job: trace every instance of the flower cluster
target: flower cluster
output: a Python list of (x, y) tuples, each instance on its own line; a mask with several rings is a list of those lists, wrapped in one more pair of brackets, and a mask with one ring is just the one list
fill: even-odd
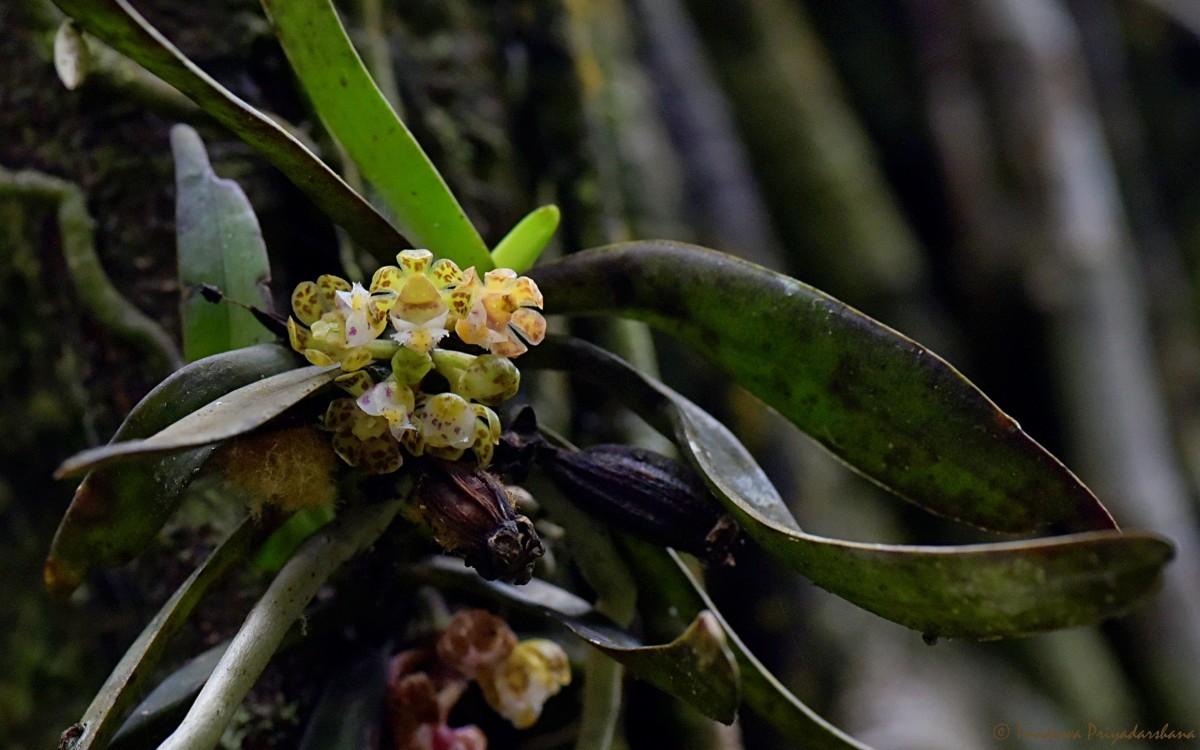
[(395, 750), (486, 750), (487, 738), (477, 726), (449, 727), (448, 716), (472, 680), (478, 684), (488, 705), (519, 729), (530, 728), (540, 716), (545, 702), (571, 682), (570, 664), (561, 646), (547, 639), (520, 640), (505, 621), (479, 608), (457, 611), (441, 634), (434, 648), (419, 648), (401, 652), (391, 659), (386, 713)]
[[(458, 460), (470, 449), (482, 466), (489, 463), (500, 433), (499, 420), (491, 408), (515, 394), (521, 378), (511, 360), (542, 340), (546, 330), (540, 290), (532, 280), (506, 268), (489, 271), (481, 279), (474, 267), (462, 270), (450, 259), (435, 260), (428, 250), (404, 250), (397, 255), (397, 265), (377, 269), (368, 288), (328, 274), (297, 286), (292, 296), (293, 317), (287, 322), (291, 346), (315, 366), (338, 365), (346, 372), (335, 381), (351, 396), (331, 402), (323, 424), (333, 435), (333, 447), (346, 462), (371, 474), (390, 473), (403, 465), (402, 449), (410, 454)], [(452, 330), (463, 343), (484, 348), (488, 353), (475, 355), (438, 347)], [(429, 393), (422, 385), (431, 370), (448, 382), (450, 391)], [(392, 372), (378, 382), (369, 371), (376, 361), (387, 361)], [(390, 322), (394, 333), (382, 337)]]

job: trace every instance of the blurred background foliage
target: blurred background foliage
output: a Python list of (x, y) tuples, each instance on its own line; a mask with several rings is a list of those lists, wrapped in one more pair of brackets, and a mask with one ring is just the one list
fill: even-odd
[[(1200, 547), (1196, 499), (1200, 468), (1200, 13), (1186, 0), (496, 0), (349, 0), (340, 6), (368, 65), (490, 243), (540, 202), (563, 207), (558, 252), (631, 238), (686, 239), (730, 252), (809, 282), (926, 344), (952, 362), (1092, 486), (1123, 526), (1163, 532), (1179, 547), (1161, 594), (1130, 617), (1104, 625), (1007, 642), (926, 644), (915, 634), (826, 594), (746, 547), (734, 572), (711, 575), (715, 596), (736, 629), (803, 700), (858, 739), (879, 748), (967, 750), (997, 746), (992, 729), (1172, 727), (1200, 732)], [(42, 0), (0, 2), (0, 379), (0, 748), (50, 747), (79, 714), (127, 644), (211, 541), (211, 512), (200, 495), (191, 511), (209, 524), (176, 523), (162, 534), (157, 550), (129, 566), (96, 576), (69, 602), (53, 602), (41, 588), (41, 562), (72, 490), (48, 478), (61, 457), (109, 438), (124, 413), (162, 376), (166, 365), (81, 302), (75, 256), (83, 231), (117, 289), (169, 329), (178, 324), (170, 124), (186, 120), (201, 130), (219, 174), (236, 179), (248, 193), (270, 248), (287, 248), (287, 263), (272, 269), (276, 294), (358, 256), (354, 247), (262, 159), (144, 72), (107, 57), (76, 91), (63, 89), (50, 58), (59, 12)], [(686, 353), (662, 341), (662, 378), (727, 420), (757, 455), (807, 530), (864, 541), (931, 543), (980, 539), (882, 495)], [(256, 2), (143, 0), (134, 4), (188, 55), (239, 96), (297, 127), (332, 164), (340, 157), (309, 114)], [(630, 732), (630, 747), (778, 747), (770, 732), (752, 719), (719, 732), (686, 716), (663, 721), (675, 704), (636, 685), (626, 723), (663, 732)], [(612, 406), (580, 390), (572, 402), (574, 432), (600, 439), (623, 427)], [(253, 700), (311, 702), (317, 686), (297, 684), (284, 659), (267, 673)], [(178, 648), (184, 653), (218, 641), (238, 615), (209, 604)], [(247, 747), (293, 746), (287, 728), (256, 722), (257, 704), (248, 706), (240, 737)], [(13, 187), (16, 169), (51, 174), (70, 190), (31, 192)], [(82, 191), (92, 223), (65, 220), (61, 207), (71, 190)], [(1013, 738), (1007, 747), (1047, 747), (1046, 740)]]

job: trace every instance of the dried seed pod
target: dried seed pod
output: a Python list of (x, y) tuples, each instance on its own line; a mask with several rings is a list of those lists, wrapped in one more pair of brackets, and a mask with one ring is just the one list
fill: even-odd
[(523, 585), (531, 579), (534, 562), (545, 553), (531, 520), (515, 512), (511, 499), (499, 480), (473, 463), (428, 458), (420, 463), (415, 490), (418, 510), (432, 528), (435, 540), (451, 553), (461, 556), (487, 580), (499, 579)]
[(568, 451), (545, 446), (538, 451), (539, 463), (567, 498), (585, 510), (623, 530), (652, 542), (691, 553), (709, 563), (733, 564), (730, 550), (738, 535), (738, 525), (723, 509), (694, 471), (678, 461), (651, 451), (625, 445), (597, 445), (578, 451)]

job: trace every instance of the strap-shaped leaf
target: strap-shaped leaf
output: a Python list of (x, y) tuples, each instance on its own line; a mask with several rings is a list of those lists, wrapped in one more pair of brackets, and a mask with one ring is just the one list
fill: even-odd
[(257, 218), (245, 194), (236, 182), (218, 177), (212, 169), (203, 141), (192, 127), (180, 124), (171, 129), (171, 143), (175, 161), (177, 253), (180, 288), (185, 291), (181, 306), (183, 349), (188, 362), (219, 353), (274, 340), (274, 336), (244, 307), (227, 303), (213, 304), (194, 291), (203, 284), (215, 286), (232, 301), (269, 310), (271, 306), (269, 260)]
[(544, 205), (532, 211), (518, 222), (501, 240), (491, 252), (491, 258), (496, 267), (522, 272), (532, 267), (546, 247), (560, 223), (561, 211), (554, 205)]
[(152, 747), (166, 737), (182, 718), (222, 657), (229, 644), (225, 641), (197, 655), (158, 684), (135, 709), (113, 737), (109, 750), (123, 750)]
[(743, 703), (798, 746), (813, 750), (871, 750), (867, 746), (846, 735), (818, 715), (783, 686), (750, 651), (730, 627), (691, 572), (674, 551), (657, 548), (646, 542), (628, 536), (626, 544), (641, 575), (639, 580), (652, 593), (645, 598), (654, 602), (655, 608), (671, 613), (673, 619), (686, 621), (705, 609), (712, 612), (726, 632), (730, 647), (737, 660), (742, 680)]
[(187, 620), (193, 610), (210, 588), (247, 555), (254, 545), (265, 537), (268, 528), (252, 517), (247, 517), (222, 544), (217, 547), (161, 608), (124, 655), (81, 718), (82, 732), (73, 746), (73, 750), (88, 750), (106, 747), (109, 739), (119, 727), (126, 711), (137, 697), (146, 681), (152, 674), (167, 645)]
[(529, 271), (545, 295), (547, 313), (611, 313), (642, 320), (686, 342), (854, 468), (889, 489), (932, 512), (994, 530), (1017, 534), (1051, 523), (1070, 531), (1113, 529), (1116, 524), (1092, 493), (1068, 470), (950, 365), (917, 343), (815, 289), (790, 278), (712, 250), (671, 242), (633, 242), (580, 253)]
[(286, 55), (315, 110), (367, 179), (373, 184), (398, 221), (402, 232), (418, 246), (465, 266), (476, 266), (482, 273), (493, 266), (485, 244), (437, 170), (374, 83), (346, 33), (330, 0), (262, 0)]
[[(56, 594), (69, 595), (93, 568), (122, 564), (140, 553), (174, 511), (186, 488), (214, 449), (208, 446), (91, 472), (79, 486), (53, 540), (44, 571), (45, 584)], [(135, 406), (113, 437), (114, 442), (134, 440), (153, 434), (208, 403), (247, 384), (295, 368), (299, 360), (294, 352), (271, 343), (218, 355), (187, 365), (163, 381)]]
[(1158, 587), (1162, 568), (1174, 553), (1170, 544), (1159, 536), (1141, 533), (1097, 532), (1019, 542), (944, 547), (867, 544), (828, 539), (801, 532), (787, 513), (778, 494), (741, 443), (720, 422), (683, 397), (600, 348), (575, 339), (550, 337), (521, 360), (524, 366), (550, 366), (566, 369), (609, 391), (675, 440), (686, 457), (702, 474), (713, 491), (754, 540), (820, 586), (882, 617), (933, 636), (973, 639), (991, 639), (1083, 625), (1121, 614)]
[(307, 366), (283, 372), (244, 386), (210, 402), (147, 438), (116, 442), (80, 452), (64, 461), (55, 473), (59, 478), (98, 468), (118, 459), (140, 455), (170, 452), (221, 442), (255, 429), (326, 385), (342, 372), (337, 365), (323, 367)]
[(292, 624), (302, 616), (304, 609), (332, 574), (348, 560), (374, 543), (393, 521), (403, 500), (398, 498), (387, 501), (352, 505), (343, 510), (335, 521), (307, 540), (277, 575), (246, 618), (181, 723), (159, 747), (163, 750), (190, 750), (215, 747), (238, 706), (282, 643)]
[(186, 95), (215, 119), (260, 152), (299, 188), (333, 221), (343, 227), (352, 238), (381, 262), (392, 262), (398, 247), (406, 247), (407, 243), (390, 223), (297, 139), (266, 116), (228, 91), (186, 57), (124, 0), (55, 0), (56, 4), (85, 30), (132, 59)]
[(739, 678), (736, 663), (727, 646), (724, 633), (713, 614), (701, 612), (680, 636), (668, 644), (647, 646), (596, 612), (587, 602), (571, 593), (538, 579), (519, 587), (484, 580), (456, 559), (438, 556), (408, 570), (414, 578), (436, 585), (452, 586), (503, 600), (561, 623), (583, 640), (626, 667), (636, 676), (688, 703), (708, 717), (726, 724), (733, 722), (739, 700)]

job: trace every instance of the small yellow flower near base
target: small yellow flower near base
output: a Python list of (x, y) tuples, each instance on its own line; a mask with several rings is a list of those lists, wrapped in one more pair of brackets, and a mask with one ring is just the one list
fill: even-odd
[(479, 673), (477, 680), (489, 705), (519, 729), (531, 727), (539, 718), (546, 701), (571, 682), (571, 674), (568, 659), (561, 646), (552, 641), (544, 639), (530, 639), (519, 642), (508, 657), (493, 669)]
[(398, 470), (403, 462), (399, 444), (390, 434), (390, 424), (386, 417), (368, 414), (361, 409), (353, 398), (334, 399), (327, 408), (323, 422), (324, 429), (333, 433), (332, 444), (335, 451), (348, 465), (357, 467), (367, 474), (386, 474)]

